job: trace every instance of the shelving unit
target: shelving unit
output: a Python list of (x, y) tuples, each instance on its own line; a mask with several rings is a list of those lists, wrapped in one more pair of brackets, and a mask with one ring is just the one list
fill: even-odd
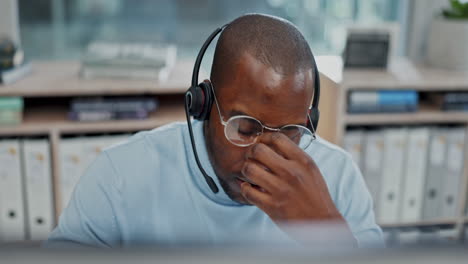
[(79, 77), (80, 63), (76, 61), (50, 62), (32, 61), (33, 72), (25, 78), (17, 82), (7, 86), (0, 86), (0, 96), (44, 97), (83, 96), (88, 96), (97, 95), (101, 96), (108, 95), (128, 95), (151, 94), (159, 95), (168, 94), (182, 94), (189, 88), (192, 71), (192, 62), (188, 61), (180, 61), (175, 66), (167, 81), (163, 82), (158, 82), (143, 80), (84, 80)]
[(71, 135), (128, 132), (134, 132), (152, 129), (176, 121), (185, 121), (185, 116), (183, 105), (183, 94), (189, 86), (193, 62), (187, 61), (178, 62), (170, 76), (166, 82), (157, 83), (152, 81), (130, 80), (81, 80), (78, 75), (80, 63), (72, 61), (58, 62), (38, 62), (32, 62), (33, 72), (25, 78), (13, 84), (6, 86), (0, 86), (0, 96), (16, 96), (38, 100), (45, 98), (92, 96), (121, 96), (142, 95), (162, 97), (158, 109), (150, 115), (149, 119), (139, 120), (124, 120), (100, 122), (77, 122), (67, 119), (67, 105), (57, 105), (25, 106), (22, 123), (15, 126), (0, 126), (0, 137), (15, 137), (46, 136), (49, 140), (51, 148), (52, 173), (54, 194), (56, 221), (61, 213), (57, 208), (62, 208), (60, 204), (60, 168), (59, 161), (60, 157), (59, 146), (63, 135)]
[[(335, 127), (333, 141), (342, 146), (344, 135), (348, 127), (370, 126), (374, 127), (387, 126), (438, 125), (451, 124), (465, 126), (468, 136), (468, 112), (445, 112), (438, 110), (433, 106), (422, 104), (417, 112), (409, 113), (383, 113), (357, 114), (347, 113), (347, 96), (350, 91), (357, 90), (361, 91), (384, 90), (414, 90), (421, 92), (468, 91), (468, 74), (461, 72), (456, 72), (439, 69), (435, 69), (413, 64), (402, 58), (391, 61), (388, 70), (343, 70), (343, 63), (339, 57), (322, 58), (322, 66), (321, 71), (326, 84), (323, 88), (336, 90), (336, 101), (334, 110), (337, 114), (334, 119)], [(382, 224), (383, 229), (393, 229), (413, 227), (417, 228), (430, 227), (443, 227), (452, 226), (456, 228), (461, 240), (463, 237), (464, 227), (468, 222), (468, 218), (465, 214), (464, 210), (466, 203), (468, 179), (468, 137), (465, 137), (464, 164), (464, 174), (462, 180), (462, 190), (459, 199), (459, 208), (457, 217), (453, 219), (439, 219), (406, 223)]]
[(0, 136), (4, 136), (19, 135), (23, 136), (32, 135), (48, 135), (54, 131), (60, 134), (100, 133), (107, 132), (118, 132), (146, 130), (150, 129), (175, 121), (181, 121), (185, 120), (185, 116), (182, 103), (162, 103), (158, 110), (151, 114), (149, 118), (144, 120), (124, 120), (100, 122), (78, 122), (67, 120), (67, 110), (62, 108), (31, 109), (24, 113), (23, 123), (17, 126), (10, 126), (0, 127)]

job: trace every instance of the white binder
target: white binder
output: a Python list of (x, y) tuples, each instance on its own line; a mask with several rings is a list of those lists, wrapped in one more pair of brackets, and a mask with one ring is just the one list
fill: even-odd
[(463, 175), (464, 155), (464, 150), (465, 128), (453, 128), (448, 131), (447, 138), (447, 150), (446, 169), (447, 173), (444, 174), (442, 178), (444, 183), (441, 195), (442, 195), (441, 216), (447, 218), (455, 217), (458, 213), (457, 211), (459, 203), (458, 204), (461, 184)]
[(343, 144), (344, 142), (344, 149), (351, 154), (352, 157), (355, 162), (359, 167), (360, 168), (362, 168), (362, 163), (363, 141), (363, 131), (359, 130), (352, 130), (345, 133)]
[(401, 193), (403, 170), (405, 163), (405, 154), (407, 135), (407, 129), (387, 129), (384, 133), (384, 152), (383, 169), (380, 202), (380, 210), (378, 222), (382, 224), (388, 224), (397, 223), (399, 220), (399, 207), (401, 203)]
[(379, 217), (379, 206), (380, 190), (382, 175), (382, 166), (384, 146), (384, 135), (383, 131), (370, 131), (364, 134), (364, 142), (363, 165), (363, 175), (374, 202), (374, 211), (377, 218)]
[(59, 181), (60, 191), (60, 212), (65, 209), (68, 204), (73, 192), (75, 186), (82, 174), (83, 174), (86, 167), (86, 157), (83, 153), (83, 145), (86, 141), (82, 138), (66, 138), (61, 140), (59, 145), (60, 165), (60, 177)]
[(22, 142), (23, 161), (26, 192), (27, 224), (29, 232), (29, 238), (36, 241), (46, 239), (54, 226), (53, 194), (52, 185), (51, 165), (50, 156), (50, 147), (48, 139), (29, 139)]
[(441, 210), (442, 198), (441, 193), (443, 189), (443, 183), (442, 178), (446, 173), (445, 162), (446, 164), (447, 144), (447, 128), (434, 128), (431, 132), (428, 160), (424, 198), (423, 205), (423, 219), (425, 220), (437, 218), (441, 218)]
[(421, 220), (422, 210), (424, 191), (428, 149), (430, 134), (429, 128), (418, 128), (414, 129), (409, 129), (406, 158), (406, 163), (403, 182), (404, 189), (401, 210), (401, 222), (412, 222)]
[(0, 210), (0, 241), (19, 241), (25, 239), (25, 216), (23, 192), (23, 182), (21, 170), (20, 145), (19, 140), (0, 140), (0, 199), (1, 203)]

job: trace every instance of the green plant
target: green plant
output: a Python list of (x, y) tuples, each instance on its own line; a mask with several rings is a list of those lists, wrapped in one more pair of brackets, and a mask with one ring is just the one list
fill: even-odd
[(445, 18), (456, 19), (468, 19), (468, 1), (464, 0), (450, 0), (450, 9), (444, 9), (442, 13)]

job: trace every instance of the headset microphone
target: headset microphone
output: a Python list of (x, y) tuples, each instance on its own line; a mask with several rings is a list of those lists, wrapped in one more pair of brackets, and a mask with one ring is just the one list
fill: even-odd
[[(216, 29), (208, 38), (202, 46), (197, 56), (192, 75), (191, 86), (185, 94), (184, 101), (184, 105), (191, 144), (196, 163), (211, 190), (215, 193), (219, 193), (219, 189), (212, 177), (208, 175), (202, 166), (198, 156), (192, 129), (190, 118), (192, 116), (198, 120), (204, 121), (208, 120), (214, 99), (213, 90), (210, 81), (206, 82), (198, 83), (198, 77), (203, 57), (210, 44), (217, 35), (221, 33), (228, 24)], [(309, 109), (307, 126), (312, 132), (314, 136), (318, 125), (319, 115), (319, 109), (318, 109), (320, 93), (320, 85), (319, 72), (313, 55), (312, 54), (314, 77), (314, 97), (312, 103), (312, 107)]]

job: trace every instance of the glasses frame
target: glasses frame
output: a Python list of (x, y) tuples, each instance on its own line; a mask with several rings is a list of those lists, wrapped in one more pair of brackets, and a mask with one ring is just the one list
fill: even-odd
[[(264, 132), (264, 130), (275, 132), (281, 132), (281, 130), (287, 127), (298, 127), (306, 130), (310, 132), (312, 136), (312, 140), (304, 147), (302, 149), (307, 149), (310, 145), (316, 138), (315, 130), (312, 125), (311, 127), (313, 131), (306, 127), (301, 125), (294, 124), (290, 124), (283, 126), (279, 128), (274, 128), (266, 126), (259, 120), (253, 117), (245, 115), (236, 115), (231, 117), (226, 121), (224, 121), (224, 117), (221, 113), (217, 98), (212, 84), (211, 87), (214, 99), (220, 120), (220, 123), (224, 126), (224, 130), (225, 138), (232, 144), (236, 146), (243, 147), (247, 147), (255, 144), (259, 136), (261, 136)], [(239, 118), (248, 118), (257, 121), (262, 127), (261, 132), (257, 135), (255, 139), (252, 143), (244, 144), (240, 144), (232, 142), (227, 135), (227, 124), (231, 121)], [(312, 123), (311, 119), (309, 114), (306, 115), (311, 125)]]

